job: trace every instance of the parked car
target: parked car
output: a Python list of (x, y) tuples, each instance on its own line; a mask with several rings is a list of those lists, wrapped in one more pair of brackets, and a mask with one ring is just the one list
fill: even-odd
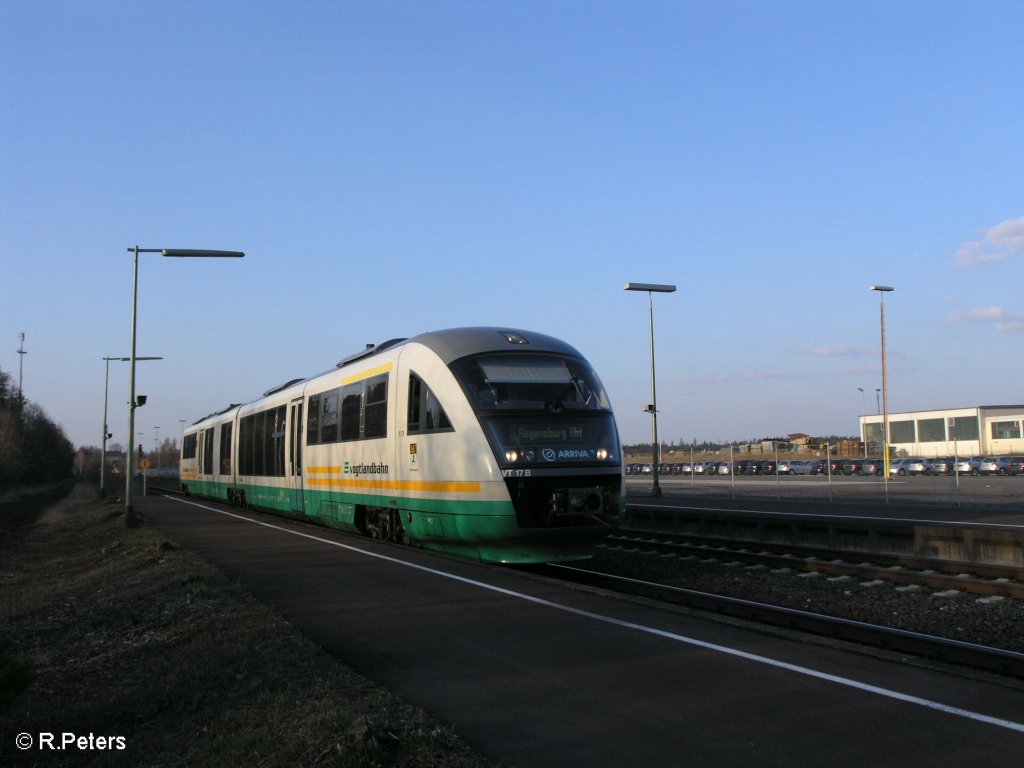
[(924, 460), (925, 468), (924, 474), (929, 475), (948, 475), (952, 470), (952, 460), (945, 458), (933, 458)]
[(863, 462), (861, 459), (850, 459), (843, 462), (841, 466), (841, 473), (847, 476), (858, 474), (862, 468)]
[(971, 471), (971, 462), (970, 458), (961, 457), (954, 459), (953, 468), (953, 472), (961, 474), (965, 474)]
[(971, 475), (990, 475), (998, 472), (998, 466), (994, 457), (975, 457), (970, 460), (971, 466)]
[(1024, 473), (1024, 457), (1000, 457), (996, 459), (999, 475), (1011, 475), (1015, 476)]
[(890, 474), (899, 476), (912, 475), (922, 475), (925, 470), (925, 465), (923, 459), (919, 458), (903, 458), (895, 461), (890, 464)]
[(788, 462), (788, 473), (795, 475), (807, 475), (812, 474), (812, 466), (815, 462), (799, 460), (793, 460)]
[(777, 470), (779, 474), (787, 474), (787, 475), (791, 473), (790, 466), (790, 461), (783, 459), (778, 462)]
[(842, 470), (843, 460), (835, 458), (830, 460), (829, 467), (827, 471), (834, 475), (841, 474)]
[(808, 462), (810, 469), (809, 475), (825, 474), (828, 471), (825, 460), (819, 460), (812, 460)]
[(884, 459), (870, 459), (863, 462), (861, 469), (861, 474), (866, 475), (879, 476), (884, 473)]

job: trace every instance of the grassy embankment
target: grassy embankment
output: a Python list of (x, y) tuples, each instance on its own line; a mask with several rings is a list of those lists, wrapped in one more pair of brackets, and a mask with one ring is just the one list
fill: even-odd
[[(79, 484), (69, 494), (0, 500), (0, 765), (295, 766), (449, 766), (473, 768), (495, 765), (474, 754), (448, 727), (388, 693), (321, 651), (290, 625), (194, 554), (178, 549), (149, 526), (122, 530), (117, 505), (98, 501), (91, 487)], [(63, 735), (123, 737), (124, 750), (39, 750), (39, 733), (53, 733), (59, 745)], [(35, 744), (25, 751), (14, 747), (17, 734), (30, 734)]]

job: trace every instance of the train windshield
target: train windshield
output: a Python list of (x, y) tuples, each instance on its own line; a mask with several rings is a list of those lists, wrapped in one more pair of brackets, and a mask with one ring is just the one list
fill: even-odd
[(583, 360), (555, 355), (506, 354), (486, 355), (460, 361), (451, 367), (477, 412), (514, 411), (528, 411), (554, 413), (566, 411), (610, 411), (610, 405), (603, 386), (593, 370)]

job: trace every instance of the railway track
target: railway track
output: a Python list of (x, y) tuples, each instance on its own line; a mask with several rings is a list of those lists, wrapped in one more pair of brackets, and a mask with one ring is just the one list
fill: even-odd
[(1009, 677), (1024, 679), (1024, 654), (946, 638), (841, 618), (739, 598), (678, 587), (566, 565), (550, 565), (538, 570), (543, 574), (578, 585), (645, 598), (652, 600), (821, 636), (943, 663), (961, 666)]
[(963, 562), (880, 553), (852, 553), (848, 551), (765, 543), (689, 535), (655, 534), (648, 532), (620, 530), (607, 538), (607, 545), (632, 548), (685, 558), (711, 559), (753, 565), (762, 565), (770, 569), (786, 568), (835, 576), (846, 576), (864, 581), (877, 580), (903, 586), (917, 585), (935, 590), (958, 590), (983, 596), (998, 596), (1024, 600), (1024, 568)]

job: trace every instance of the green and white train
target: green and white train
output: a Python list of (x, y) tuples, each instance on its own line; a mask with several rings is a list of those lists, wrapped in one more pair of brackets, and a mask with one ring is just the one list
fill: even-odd
[(272, 388), (261, 399), (205, 417), (184, 431), (179, 474), (183, 491), (387, 540), (403, 542), (485, 561), (524, 564), (589, 558), (595, 543), (617, 523), (624, 503), (622, 456), (613, 413), (601, 382), (587, 361), (572, 346), (544, 334), (496, 328), (462, 328), (433, 332), (368, 347), (325, 373)]

